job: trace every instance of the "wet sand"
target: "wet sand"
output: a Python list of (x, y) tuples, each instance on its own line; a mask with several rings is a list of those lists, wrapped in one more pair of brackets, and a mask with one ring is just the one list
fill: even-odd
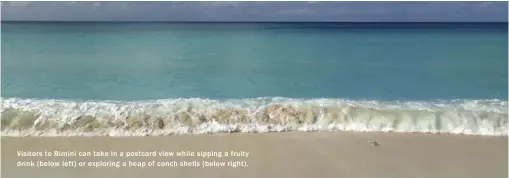
[[(1, 173), (3, 178), (24, 178), (28, 177), (51, 178), (166, 178), (197, 177), (218, 178), (241, 177), (250, 178), (273, 177), (304, 177), (336, 178), (340, 177), (357, 178), (508, 178), (508, 137), (500, 137), (388, 133), (362, 133), (342, 132), (340, 133), (285, 133), (229, 134), (175, 136), (129, 137), (2, 137)], [(203, 151), (237, 151), (238, 155), (220, 158), (182, 157), (137, 157), (133, 158), (113, 157), (18, 157), (16, 151), (76, 151), (80, 152), (103, 151), (127, 152), (132, 151), (190, 151), (194, 152)], [(51, 160), (59, 162), (63, 160), (85, 162), (108, 161), (126, 161), (149, 162), (153, 160), (158, 162), (185, 161), (189, 163), (196, 161), (202, 164), (198, 167), (123, 167), (119, 168), (67, 167), (46, 168), (28, 167), (17, 167), (16, 162), (21, 161)], [(202, 167), (204, 160), (209, 162), (214, 161), (238, 161), (247, 163), (247, 167)], [(381, 145), (375, 146), (369, 142), (375, 140)], [(248, 157), (241, 151), (249, 152)]]

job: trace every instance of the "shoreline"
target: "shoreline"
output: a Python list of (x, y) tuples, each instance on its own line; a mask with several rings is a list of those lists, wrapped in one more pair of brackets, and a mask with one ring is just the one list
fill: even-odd
[(306, 99), (276, 98), (270, 97), (225, 101), (202, 99), (177, 99), (141, 102), (86, 101), (42, 100), (20, 99), (14, 98), (3, 100), (2, 121), (3, 126), (1, 135), (24, 136), (36, 135), (47, 136), (122, 136), (146, 136), (184, 134), (200, 134), (224, 132), (254, 132), (317, 131), (355, 131), (386, 132), (447, 133), (475, 135), (507, 135), (507, 101), (491, 100), (453, 100), (428, 102), (424, 101), (370, 101), (366, 100), (354, 101), (342, 99)]
[[(2, 136), (2, 177), (14, 178), (31, 176), (59, 178), (70, 177), (124, 178), (137, 177), (231, 177), (297, 177), (310, 177), (320, 175), (321, 177), (384, 178), (412, 177), (417, 178), (441, 177), (454, 178), (507, 178), (508, 136), (481, 136), (442, 134), (355, 132), (285, 132), (283, 133), (235, 133), (163, 136), (146, 136), (110, 137), (106, 136), (40, 137), (16, 137)], [(79, 152), (108, 151), (121, 152), (154, 151), (177, 152), (181, 151), (214, 153), (227, 152), (249, 153), (249, 157), (200, 157), (196, 156), (178, 157), (132, 157), (128, 158), (98, 157), (18, 157), (15, 152), (20, 150), (43, 151), (58, 151), (75, 150)], [(108, 164), (112, 161), (138, 161), (142, 162), (159, 161), (176, 161), (190, 163), (184, 167), (105, 167), (51, 168), (17, 167), (15, 162), (20, 160), (29, 161), (46, 160), (50, 159), (56, 161), (66, 160), (101, 161)], [(205, 167), (195, 165), (206, 162), (211, 164), (223, 161), (228, 164), (238, 161), (240, 166), (245, 163), (248, 167)], [(376, 147), (372, 141), (378, 142)]]
[[(169, 133), (166, 135), (151, 135), (147, 134), (148, 132), (132, 130), (120, 130), (126, 133), (133, 132), (138, 135), (93, 135), (93, 132), (53, 132), (49, 134), (62, 134), (75, 133), (75, 135), (48, 135), (47, 133), (36, 135), (6, 135), (9, 134), (16, 133), (20, 133), (20, 131), (4, 131), (6, 130), (0, 132), (7, 132), (0, 134), (0, 138), (61, 138), (88, 138), (99, 137), (122, 138), (141, 137), (139, 138), (154, 137), (169, 137), (210, 136), (228, 136), (232, 135), (247, 136), (252, 136), (259, 135), (270, 136), (282, 134), (304, 134), (308, 133), (325, 134), (366, 134), (370, 135), (387, 134), (401, 135), (424, 136), (435, 136), (458, 137), (472, 137), (497, 138), (504, 137), (509, 140), (509, 135), (479, 135), (460, 133), (440, 132), (436, 133), (430, 132), (405, 132), (389, 131), (385, 132), (381, 131), (360, 131), (342, 130), (324, 131), (320, 130), (316, 131), (303, 131), (299, 130), (281, 131), (252, 132), (244, 132), (236, 131), (228, 132), (224, 131), (220, 132), (200, 133)], [(107, 132), (102, 132), (98, 134), (104, 134)]]

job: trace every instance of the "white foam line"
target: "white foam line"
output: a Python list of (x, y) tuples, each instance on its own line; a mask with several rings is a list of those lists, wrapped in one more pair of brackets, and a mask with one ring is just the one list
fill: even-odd
[[(24, 116), (25, 112), (33, 112), (31, 117), (37, 117), (35, 123), (50, 121), (58, 123), (59, 125), (74, 124), (79, 117), (90, 116), (97, 120), (111, 119), (120, 123), (126, 123), (129, 116), (139, 114), (144, 116), (157, 117), (164, 116), (168, 119), (175, 119), (179, 112), (187, 113), (189, 117), (197, 117), (204, 115), (211, 117), (222, 109), (241, 110), (248, 112), (240, 114), (246, 117), (254, 124), (232, 124), (228, 125), (220, 124), (213, 120), (211, 122), (203, 123), (194, 129), (175, 125), (170, 129), (160, 129), (153, 131), (104, 130), (95, 132), (85, 132), (81, 133), (77, 130), (64, 132), (53, 131), (48, 133), (32, 129), (16, 132), (7, 127), (1, 132), (10, 135), (46, 135), (50, 134), (63, 135), (75, 134), (108, 135), (142, 135), (201, 134), (223, 132), (254, 132), (315, 131), (346, 131), (369, 132), (398, 132), (439, 133), (481, 135), (507, 135), (508, 125), (507, 110), (508, 102), (497, 100), (458, 100), (425, 102), (421, 101), (394, 101), (390, 102), (378, 101), (357, 101), (338, 99), (312, 99), (308, 100), (285, 98), (260, 98), (222, 101), (196, 98), (190, 99), (174, 99), (124, 102), (120, 101), (84, 101), (2, 98), (1, 107), (2, 114), (9, 109), (20, 110), (13, 113)], [(289, 112), (281, 110), (291, 108), (298, 109), (290, 112), (300, 113), (299, 108), (307, 109), (318, 119), (312, 124), (307, 124), (291, 127), (287, 125), (270, 125), (256, 114), (268, 114), (270, 118), (291, 124), (284, 119), (293, 119), (298, 116), (287, 117)], [(225, 116), (227, 120), (236, 121), (236, 116)], [(266, 111), (272, 106), (272, 111)], [(327, 124), (332, 120), (333, 124)], [(335, 114), (340, 116), (330, 116)]]

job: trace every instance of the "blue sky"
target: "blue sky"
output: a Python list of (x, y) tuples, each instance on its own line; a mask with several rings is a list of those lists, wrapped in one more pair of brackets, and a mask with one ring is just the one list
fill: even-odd
[(145, 1), (133, 2), (100, 2), (96, 1), (82, 2), (29, 2), (14, 1), (10, 2), (1, 2), (1, 20), (59, 21), (279, 21), (337, 21), (360, 22), (388, 22), (415, 21), (424, 22), (428, 21), (437, 22), (501, 22), (507, 22), (508, 10), (508, 2), (382, 2), (262, 2), (150, 2)]

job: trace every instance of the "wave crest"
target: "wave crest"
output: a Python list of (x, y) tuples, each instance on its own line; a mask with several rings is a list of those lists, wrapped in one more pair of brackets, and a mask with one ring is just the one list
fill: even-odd
[(28, 99), (12, 98), (2, 99), (1, 106), (2, 135), (7, 136), (64, 136), (79, 135), (86, 136), (103, 135), (114, 136), (196, 134), (227, 132), (276, 132), (299, 131), (355, 131), (439, 133), (506, 136), (508, 129), (508, 102), (497, 100), (479, 100), (419, 101), (395, 101), (391, 102), (375, 101), (358, 101), (339, 99), (311, 99), (267, 98), (232, 100), (215, 100), (195, 98), (189, 99), (170, 99), (162, 100), (125, 102), (121, 101), (84, 101)]

